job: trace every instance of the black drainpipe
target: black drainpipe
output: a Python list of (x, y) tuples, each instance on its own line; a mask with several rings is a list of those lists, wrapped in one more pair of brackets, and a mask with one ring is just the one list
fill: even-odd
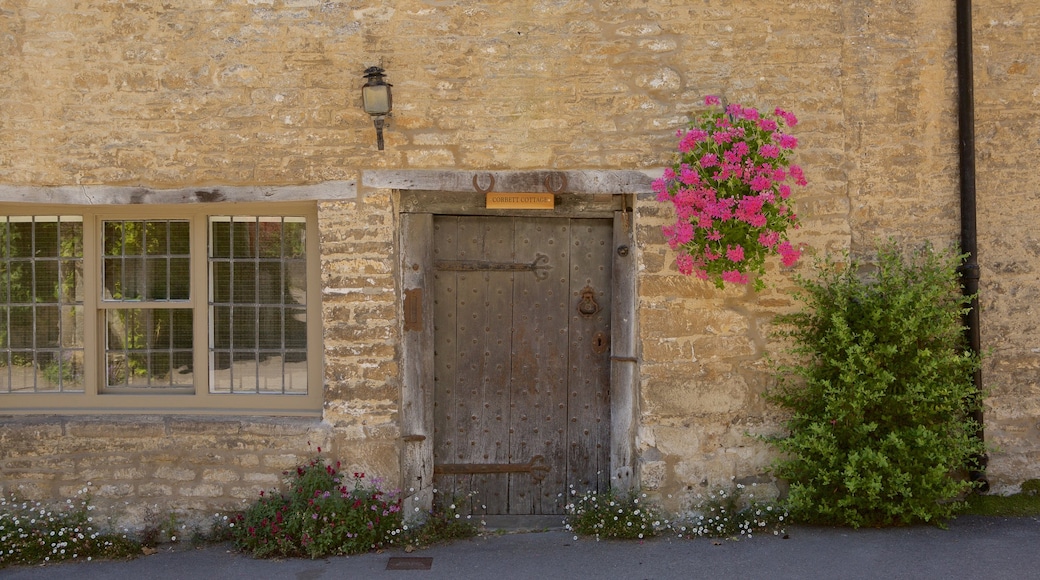
[[(973, 296), (970, 310), (965, 316), (965, 330), (971, 352), (977, 355), (981, 350), (979, 303), (977, 296), (979, 288), (980, 270), (977, 259), (975, 136), (974, 130), (973, 66), (971, 0), (957, 0), (956, 9), (957, 33), (960, 192), (961, 236), (961, 250), (967, 257), (960, 269), (964, 294)], [(980, 485), (976, 491), (985, 492), (989, 490), (989, 483), (985, 473), (988, 457), (984, 453), (974, 458), (969, 478)], [(983, 415), (980, 399), (971, 414), (978, 426), (976, 437), (984, 442)], [(981, 398), (982, 386), (981, 370), (977, 370), (973, 377), (977, 397)]]

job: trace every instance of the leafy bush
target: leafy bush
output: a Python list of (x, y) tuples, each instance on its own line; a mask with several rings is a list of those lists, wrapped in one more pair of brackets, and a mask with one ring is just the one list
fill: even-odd
[(91, 560), (95, 558), (126, 558), (140, 554), (141, 546), (127, 536), (100, 530), (93, 521), (93, 507), (87, 498), (68, 499), (64, 505), (58, 507), (48, 506), (42, 503), (0, 496), (0, 569), (9, 565), (31, 565), (68, 560)]
[(691, 522), (678, 522), (673, 525), (680, 537), (709, 537), (713, 538), (752, 537), (757, 534), (784, 534), (788, 513), (786, 509), (772, 502), (763, 502), (754, 498), (753, 494), (743, 495), (746, 487), (738, 483), (732, 491), (720, 490), (710, 493), (707, 498), (702, 498), (694, 508), (696, 514)]
[(402, 529), (401, 501), (395, 492), (388, 494), (379, 489), (378, 482), (366, 484), (364, 473), (354, 473), (352, 479), (342, 477), (338, 472), (341, 464), (327, 465), (321, 457), (286, 473), (286, 493), (261, 493), (261, 497), (242, 514), (236, 517), (233, 535), (237, 545), (257, 557), (320, 557), (361, 553), (394, 543)]
[(787, 456), (776, 464), (777, 474), (790, 481), (789, 509), (797, 519), (858, 527), (940, 521), (952, 515), (957, 506), (953, 500), (971, 489), (974, 484), (956, 476), (983, 452), (982, 443), (973, 437), (978, 426), (969, 418), (969, 410), (979, 403), (972, 376), (979, 367), (979, 357), (967, 351), (961, 321), (971, 302), (960, 292), (956, 270), (961, 258), (951, 253), (938, 252), (928, 246), (904, 256), (892, 242), (879, 248), (876, 266), (868, 270), (856, 261), (822, 263), (815, 279), (799, 278), (805, 310), (777, 318), (784, 328), (780, 335), (791, 340), (791, 352), (805, 362), (781, 367), (779, 387), (766, 396), (791, 413), (786, 425), (791, 434), (774, 442)]
[(595, 536), (597, 540), (601, 538), (640, 539), (657, 535), (658, 528), (662, 526), (659, 510), (654, 506), (640, 500), (636, 493), (632, 492), (622, 497), (613, 489), (603, 493), (589, 491), (580, 496), (572, 489), (571, 494), (576, 498), (565, 506), (567, 516), (565, 528), (580, 535)]

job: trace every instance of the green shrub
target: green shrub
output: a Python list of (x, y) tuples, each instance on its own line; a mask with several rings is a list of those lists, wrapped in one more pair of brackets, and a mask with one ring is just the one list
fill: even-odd
[(821, 263), (816, 278), (799, 278), (805, 310), (778, 318), (793, 355), (802, 363), (779, 367), (779, 386), (766, 396), (791, 414), (786, 423), (790, 435), (773, 441), (786, 456), (776, 464), (776, 474), (790, 481), (789, 509), (798, 520), (858, 526), (896, 525), (944, 520), (956, 510), (956, 499), (974, 486), (956, 473), (967, 468), (983, 451), (981, 442), (973, 437), (977, 427), (967, 413), (979, 400), (972, 381), (980, 359), (967, 351), (961, 318), (971, 303), (960, 291), (956, 269), (962, 258), (927, 247), (905, 255), (891, 242), (879, 248), (876, 266), (867, 269), (855, 261)]
[(0, 569), (9, 565), (32, 565), (69, 560), (91, 560), (95, 558), (128, 558), (140, 554), (141, 546), (124, 534), (116, 534), (99, 528), (91, 514), (93, 507), (85, 496), (67, 500), (62, 506), (49, 506), (42, 503), (0, 496)]
[(614, 489), (601, 493), (590, 491), (578, 496), (572, 488), (571, 492), (573, 500), (565, 506), (566, 514), (566, 529), (581, 535), (603, 538), (640, 539), (655, 536), (662, 525), (659, 509), (643, 500), (634, 492), (620, 497)]
[(237, 545), (257, 557), (308, 557), (313, 558), (360, 553), (393, 544), (402, 530), (401, 500), (396, 493), (386, 493), (379, 489), (378, 482), (366, 484), (363, 473), (354, 473), (352, 479), (343, 477), (338, 472), (340, 465), (327, 465), (321, 457), (286, 473), (286, 493), (261, 493), (261, 497), (240, 516), (231, 528)]

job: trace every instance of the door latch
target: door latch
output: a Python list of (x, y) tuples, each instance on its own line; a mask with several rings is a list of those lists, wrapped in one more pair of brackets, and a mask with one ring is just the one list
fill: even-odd
[(595, 298), (595, 290), (588, 286), (586, 286), (581, 292), (581, 297), (577, 309), (580, 314), (586, 318), (590, 318), (599, 312), (601, 309)]

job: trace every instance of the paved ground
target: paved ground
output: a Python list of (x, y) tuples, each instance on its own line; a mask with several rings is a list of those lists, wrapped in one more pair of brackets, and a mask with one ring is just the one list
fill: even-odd
[[(578, 540), (562, 531), (492, 535), (408, 553), (398, 549), (346, 558), (277, 561), (257, 560), (229, 550), (229, 546), (212, 546), (201, 550), (179, 549), (123, 562), (92, 562), (0, 569), (0, 577), (6, 580), (107, 579), (247, 579), (284, 578), (302, 580), (372, 578), (445, 579), (492, 578), (496, 580), (579, 578), (626, 579), (677, 578), (803, 579), (808, 578), (847, 579), (865, 578), (906, 579), (984, 578), (988, 580), (1040, 578), (1040, 518), (1000, 518), (960, 517), (946, 531), (932, 527), (874, 530), (793, 527), (787, 539), (763, 536), (741, 541), (664, 538), (643, 542)], [(386, 570), (391, 558), (431, 558), (430, 570)]]

